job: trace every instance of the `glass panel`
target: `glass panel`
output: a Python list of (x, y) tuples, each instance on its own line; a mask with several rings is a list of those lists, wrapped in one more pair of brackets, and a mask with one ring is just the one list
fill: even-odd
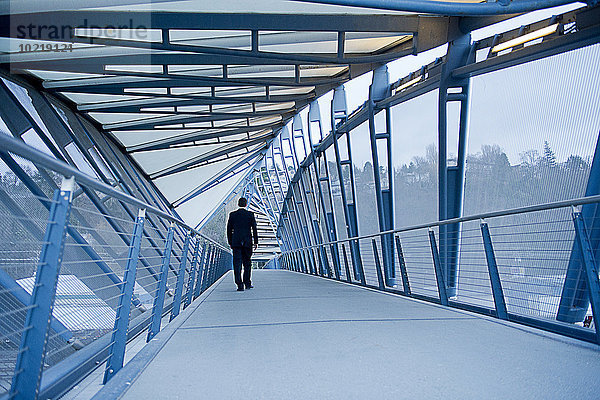
[[(472, 81), (472, 102), (465, 183), (464, 211), (466, 215), (488, 211), (530, 205), (584, 196), (600, 127), (600, 94), (596, 89), (600, 81), (600, 71), (588, 67), (600, 63), (600, 45), (595, 45), (476, 77)], [(509, 311), (555, 319), (573, 244), (572, 224), (568, 210), (553, 210), (545, 212), (507, 217), (490, 222), (490, 230)], [(461, 254), (459, 277), (459, 295), (473, 295), (474, 284), (464, 279), (465, 275), (485, 274), (486, 265), (483, 252), (474, 254)], [(479, 237), (471, 238), (464, 236), (461, 241), (462, 248), (480, 242)]]
[(438, 185), (437, 118), (438, 90), (431, 92), (397, 105), (391, 109), (391, 118), (392, 150), (394, 173), (395, 228), (398, 228), (437, 220), (438, 198)]

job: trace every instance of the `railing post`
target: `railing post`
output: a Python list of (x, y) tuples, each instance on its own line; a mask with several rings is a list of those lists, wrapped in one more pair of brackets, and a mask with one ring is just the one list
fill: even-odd
[(214, 246), (210, 245), (206, 260), (206, 275), (203, 283), (203, 287), (202, 291), (206, 290), (212, 283), (213, 268)]
[(203, 288), (203, 281), (205, 274), (205, 265), (206, 265), (205, 261), (208, 243), (204, 241), (200, 258), (199, 259), (197, 279), (195, 284), (193, 298), (197, 298), (201, 293)]
[(334, 273), (336, 280), (340, 280), (340, 275), (339, 266), (336, 262), (336, 256), (339, 261), (339, 254), (337, 250), (337, 244), (332, 244), (330, 245), (330, 249), (332, 256), (334, 260)]
[(166, 244), (161, 267), (160, 278), (157, 285), (157, 290), (154, 297), (154, 301), (150, 327), (148, 332), (147, 341), (148, 342), (160, 332), (161, 322), (164, 303), (168, 272), (169, 272), (170, 259), (172, 250), (172, 245), (174, 233), (174, 223), (171, 223), (168, 232)]
[(402, 248), (400, 238), (396, 235), (396, 245), (401, 273), (401, 277), (403, 284), (404, 294), (410, 296), (411, 292), (409, 280)]
[(575, 227), (576, 239), (579, 245), (582, 257), (581, 261), (584, 265), (587, 281), (587, 285), (589, 293), (593, 319), (596, 332), (596, 342), (600, 344), (600, 286), (597, 267), (593, 251), (581, 212), (579, 208), (573, 207), (573, 219)]
[(498, 318), (508, 320), (508, 315), (506, 305), (500, 278), (497, 266), (488, 225), (483, 219), (480, 224), (488, 268), (491, 286), (495, 304), (496, 314)]
[(131, 309), (131, 302), (134, 290), (138, 262), (145, 218), (145, 209), (140, 209), (138, 215), (134, 229), (132, 242), (129, 248), (129, 252), (121, 290), (117, 312), (111, 339), (111, 345), (103, 379), (103, 384), (109, 381), (123, 366), (129, 322), (129, 317)]
[(435, 234), (434, 230), (430, 228), (428, 233), (429, 233), (430, 244), (431, 248), (438, 290), (440, 301), (443, 306), (448, 306), (448, 298), (445, 283), (443, 272), (441, 264), (438, 250), (436, 242)]
[(350, 273), (349, 265), (347, 255), (346, 249), (344, 243), (342, 243), (342, 250), (344, 262), (345, 269), (346, 275), (346, 280), (348, 283), (352, 283), (352, 279)]
[(381, 265), (378, 252), (377, 244), (375, 239), (372, 239), (372, 243), (374, 254), (375, 265), (378, 281), (379, 288), (380, 290), (384, 290), (385, 288), (385, 284), (383, 276), (381, 269)]
[[(362, 285), (366, 287), (366, 278), (364, 268), (359, 249), (360, 249), (360, 243), (359, 239), (356, 239), (352, 241), (351, 242), (350, 248), (351, 252), (351, 257), (353, 261), (357, 263), (358, 271), (359, 275), (359, 281), (360, 279)], [(352, 243), (354, 243), (354, 248), (355, 246), (356, 250), (353, 255), (356, 257), (352, 257), (353, 249)]]
[(187, 286), (184, 305), (184, 309), (191, 304), (193, 295), (194, 287), (196, 280), (196, 273), (199, 248), (199, 243), (200, 241), (198, 237), (195, 242), (194, 250), (191, 267), (190, 273)]
[(293, 261), (298, 267), (299, 265), (300, 272), (307, 274), (307, 268), (306, 264), (303, 259), (304, 258), (301, 253), (303, 251), (299, 250), (295, 250), (297, 251), (294, 254), (294, 261)]
[(48, 221), (36, 274), (35, 283), (30, 301), (30, 308), (28, 309), (12, 382), (10, 393), (11, 398), (20, 399), (37, 399), (41, 380), (52, 312), (56, 295), (57, 284), (61, 265), (75, 182), (73, 178), (64, 178), (60, 190), (55, 191), (49, 214)]
[(181, 259), (179, 273), (177, 278), (175, 294), (173, 301), (173, 306), (170, 317), (170, 321), (177, 317), (180, 311), (182, 295), (186, 269), (187, 259), (191, 237), (190, 232), (187, 232), (186, 237), (184, 243), (184, 247), (181, 255)]

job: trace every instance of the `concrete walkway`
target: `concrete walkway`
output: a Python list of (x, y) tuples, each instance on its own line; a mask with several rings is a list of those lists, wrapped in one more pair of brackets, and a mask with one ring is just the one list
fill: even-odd
[(178, 324), (161, 332), (158, 342), (132, 360), (96, 398), (114, 398), (114, 388), (129, 388), (121, 398), (128, 399), (522, 399), (585, 399), (600, 398), (600, 347), (494, 319), (293, 272), (264, 270), (253, 273), (254, 289), (236, 293), (230, 272), (214, 288), (184, 311)]

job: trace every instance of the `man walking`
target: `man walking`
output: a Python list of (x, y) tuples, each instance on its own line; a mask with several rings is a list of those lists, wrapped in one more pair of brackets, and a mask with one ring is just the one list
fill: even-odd
[[(247, 199), (243, 197), (238, 200), (239, 209), (230, 213), (227, 225), (227, 236), (228, 242), (233, 251), (233, 259), (234, 277), (237, 287), (237, 291), (244, 291), (244, 285), (246, 289), (252, 288), (251, 279), (251, 259), (253, 248), (256, 249), (258, 243), (257, 224), (253, 213), (245, 209), (247, 205)], [(241, 274), (242, 263), (244, 267), (243, 280)]]

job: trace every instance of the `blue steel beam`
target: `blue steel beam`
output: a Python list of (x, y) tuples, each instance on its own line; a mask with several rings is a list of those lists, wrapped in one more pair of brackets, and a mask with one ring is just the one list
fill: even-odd
[(173, 307), (171, 311), (170, 321), (179, 315), (183, 293), (184, 281), (185, 277), (186, 267), (188, 257), (188, 253), (191, 237), (189, 231), (186, 235), (183, 251), (181, 257), (179, 273), (177, 277), (176, 285), (175, 294), (173, 302)]
[[(348, 238), (358, 237), (358, 223), (355, 202), (356, 195), (355, 190), (352, 157), (348, 132), (341, 132), (341, 137), (345, 137), (346, 141), (347, 159), (342, 160), (339, 147), (338, 138), (338, 123), (344, 123), (348, 118), (346, 95), (343, 86), (339, 86), (334, 92), (331, 109), (332, 127), (332, 137), (335, 155), (335, 161), (338, 175)], [(350, 250), (353, 267), (355, 280), (359, 280), (364, 284), (366, 284), (360, 253), (360, 247), (357, 241), (350, 241)], [(348, 183), (344, 177), (342, 164), (343, 162), (349, 172)], [(348, 199), (347, 187), (349, 186), (351, 199)]]
[(399, 267), (401, 272), (401, 276), (403, 284), (403, 290), (405, 295), (409, 296), (411, 295), (411, 291), (409, 279), (405, 262), (405, 260), (401, 244), (400, 237), (396, 235), (396, 248), (398, 255), (398, 259)]
[(216, 184), (221, 183), (235, 175), (227, 176), (228, 175), (245, 164), (251, 164), (252, 161), (264, 154), (266, 146), (256, 150), (253, 152), (237, 161), (232, 165), (224, 169), (208, 181), (199, 186), (173, 202), (173, 206), (177, 207), (189, 201), (213, 187)]
[[(323, 230), (328, 241), (337, 241), (337, 236), (335, 218), (333, 211), (333, 204), (331, 184), (328, 168), (328, 162), (325, 151), (317, 154), (316, 149), (317, 146), (312, 146), (311, 154), (313, 159), (312, 165), (315, 177), (314, 185), (318, 188), (318, 198), (321, 205), (321, 209), (323, 213), (321, 218)], [(313, 124), (317, 124), (319, 133), (318, 140), (319, 144), (323, 139), (323, 127), (318, 101), (312, 101), (309, 107), (309, 122), (308, 126), (309, 136), (313, 142)], [(331, 247), (331, 254), (335, 275), (339, 278), (341, 269), (339, 252), (337, 247)]]
[(195, 243), (191, 267), (187, 285), (187, 289), (185, 297), (184, 305), (184, 309), (192, 303), (193, 297), (193, 292), (196, 280), (198, 260), (199, 247), (200, 239), (196, 238)]
[(501, 281), (496, 262), (496, 260), (492, 243), (488, 225), (486, 222), (482, 221), (480, 225), (484, 246), (488, 268), (490, 282), (494, 299), (496, 312), (496, 316), (501, 319), (508, 319), (508, 315), (504, 296)]
[(37, 399), (44, 363), (51, 319), (53, 309), (67, 231), (75, 179), (64, 179), (60, 190), (56, 190), (53, 198), (39, 262), (30, 304), (32, 307), (27, 312), (24, 329), (18, 354), (10, 392), (12, 398), (22, 400)]
[[(582, 257), (579, 246), (575, 243), (573, 243), (562, 291), (557, 316), (557, 320), (570, 323), (582, 321), (585, 317), (590, 303), (589, 294), (584, 266), (580, 261)], [(597, 204), (587, 204), (582, 207), (581, 215), (585, 223), (589, 230), (589, 237), (592, 247), (595, 251), (594, 255), (595, 259), (600, 259), (600, 210)], [(587, 184), (585, 192), (585, 196), (591, 196), (600, 194), (600, 140), (597, 139), (595, 151), (591, 166)]]
[(103, 381), (105, 385), (123, 366), (131, 306), (136, 278), (136, 274), (140, 251), (145, 214), (145, 210), (140, 210), (135, 224), (132, 243), (129, 249), (127, 265), (125, 270), (117, 312), (111, 339), (111, 344), (109, 352), (109, 357), (107, 361)]
[(444, 276), (437, 245), (434, 230), (430, 228), (428, 232), (433, 261), (437, 284), (437, 286), (440, 303), (445, 306), (448, 306), (448, 298)]
[[(374, 108), (375, 102), (390, 97), (390, 87), (387, 66), (383, 66), (373, 71), (373, 80), (369, 90), (368, 108), (369, 116), (369, 126), (370, 140), (377, 210), (380, 231), (387, 231), (394, 228), (393, 174), (391, 135), (391, 120), (389, 106), (378, 113), (385, 113), (384, 132), (378, 132)], [(389, 286), (397, 286), (394, 259), (394, 244), (393, 235), (389, 234), (382, 237), (382, 250), (385, 275), (385, 283)], [(379, 156), (379, 146), (380, 141), (385, 141), (386, 166), (388, 174), (387, 189), (383, 189)]]
[[(446, 61), (441, 68), (441, 76), (439, 86), (438, 113), (438, 219), (443, 220), (462, 217), (463, 206), (465, 166), (470, 102), (470, 85), (469, 78), (463, 79), (456, 79), (452, 77), (452, 70), (470, 62), (475, 53), (471, 51), (470, 33), (460, 37), (449, 44)], [(442, 267), (449, 296), (454, 298), (457, 288), (459, 262), (458, 258), (461, 226), (459, 223), (450, 225), (440, 226), (439, 237), (440, 262)], [(457, 166), (448, 166), (448, 127), (447, 104), (452, 101), (460, 101), (460, 110), (457, 157)], [(449, 94), (449, 90), (453, 90), (457, 88), (461, 90), (460, 96), (455, 93)]]
[(573, 213), (573, 217), (576, 235), (576, 240), (578, 244), (581, 256), (581, 262), (585, 271), (586, 281), (587, 279), (588, 294), (590, 301), (596, 334), (596, 342), (600, 345), (600, 287), (598, 269), (594, 254), (595, 252), (586, 229), (585, 222), (580, 210), (575, 209)]
[(205, 277), (206, 261), (206, 257), (207, 249), (209, 245), (205, 240), (202, 245), (202, 249), (201, 254), (199, 258), (198, 265), (198, 270), (197, 279), (194, 287), (193, 298), (196, 299), (201, 293), (203, 289), (203, 280)]
[(164, 305), (165, 294), (169, 269), (173, 238), (174, 234), (174, 222), (169, 229), (163, 257), (159, 281), (157, 283), (157, 287), (154, 296), (152, 315), (152, 321), (148, 331), (147, 342), (148, 342), (160, 332), (162, 313)]
[(413, 0), (297, 0), (303, 2), (378, 9), (441, 15), (450, 16), (481, 16), (515, 14), (528, 12), (572, 3), (572, 0), (505, 0), (484, 2), (482, 3), (442, 1), (430, 0), (431, 1)]

